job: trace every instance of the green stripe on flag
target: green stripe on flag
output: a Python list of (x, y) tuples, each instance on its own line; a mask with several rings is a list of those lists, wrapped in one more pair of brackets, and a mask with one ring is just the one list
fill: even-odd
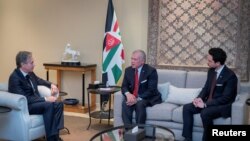
[(103, 72), (106, 72), (107, 67), (108, 69), (109, 64), (111, 61), (114, 55), (118, 49), (118, 48), (120, 44), (118, 44), (118, 45), (112, 48), (105, 59), (105, 61), (103, 63)]
[(115, 81), (116, 85), (119, 80), (122, 74), (122, 70), (117, 66), (117, 63), (112, 69), (113, 76), (114, 76)]

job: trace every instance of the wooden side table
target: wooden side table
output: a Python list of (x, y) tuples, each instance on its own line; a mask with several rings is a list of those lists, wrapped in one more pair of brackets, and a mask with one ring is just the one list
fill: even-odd
[[(93, 83), (96, 79), (96, 64), (92, 64), (82, 63), (79, 65), (73, 65), (61, 64), (60, 62), (57, 62), (53, 63), (45, 63), (43, 64), (45, 68), (47, 71), (47, 80), (49, 80), (49, 70), (56, 70), (57, 74), (57, 84), (60, 91), (61, 89), (61, 75), (62, 71), (66, 71), (81, 72), (82, 74), (82, 105), (70, 107), (65, 106), (65, 110), (82, 113), (82, 112), (85, 113), (88, 111), (89, 107), (85, 106), (85, 74), (86, 72), (90, 72), (91, 74), (91, 80)], [(96, 97), (97, 96), (93, 95), (91, 97), (91, 104), (90, 106), (91, 110), (96, 108)]]

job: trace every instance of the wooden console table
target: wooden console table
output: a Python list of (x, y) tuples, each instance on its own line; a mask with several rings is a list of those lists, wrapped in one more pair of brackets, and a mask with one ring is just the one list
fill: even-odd
[[(82, 113), (87, 113), (89, 107), (85, 106), (85, 72), (91, 72), (91, 80), (93, 83), (96, 79), (96, 64), (92, 64), (82, 63), (79, 65), (66, 65), (59, 63), (61, 62), (56, 62), (54, 63), (45, 63), (43, 64), (45, 68), (47, 71), (47, 80), (49, 80), (49, 70), (56, 70), (57, 74), (57, 84), (60, 91), (61, 89), (61, 72), (64, 71), (71, 71), (82, 72), (82, 105), (70, 106), (72, 105), (65, 105), (64, 110), (66, 111)], [(91, 95), (91, 102), (90, 109), (92, 110), (96, 108), (96, 97), (95, 95)]]

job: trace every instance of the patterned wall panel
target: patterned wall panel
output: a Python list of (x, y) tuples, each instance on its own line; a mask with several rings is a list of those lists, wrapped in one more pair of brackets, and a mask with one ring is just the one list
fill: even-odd
[(148, 44), (148, 63), (159, 68), (183, 69), (190, 70), (207, 70), (207, 65), (206, 56), (209, 48), (216, 47), (221, 47), (227, 52), (228, 58), (226, 64), (240, 74), (242, 80), (247, 80), (248, 78), (247, 64), (249, 51), (249, 28), (249, 9), (249, 1), (245, 0), (149, 0), (149, 21)]

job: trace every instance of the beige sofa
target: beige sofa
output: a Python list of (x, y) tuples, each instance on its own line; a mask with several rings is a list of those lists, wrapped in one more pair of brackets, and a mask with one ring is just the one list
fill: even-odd
[[(147, 119), (145, 123), (158, 125), (166, 127), (172, 130), (175, 134), (177, 140), (183, 140), (182, 133), (183, 124), (182, 115), (182, 111), (183, 105), (174, 104), (169, 102), (164, 102), (151, 107), (147, 107)], [(168, 70), (158, 69), (157, 72), (158, 72), (159, 84), (170, 82), (170, 84), (180, 88), (202, 88), (206, 80), (207, 74), (206, 72), (187, 71), (177, 70)], [(238, 85), (238, 94), (236, 100), (232, 106), (232, 116), (229, 118), (219, 118), (214, 120), (215, 124), (248, 124), (248, 107), (245, 103), (249, 95), (246, 93), (240, 92), (240, 82)], [(114, 106), (115, 104), (114, 112), (114, 126), (123, 125), (121, 113), (121, 105), (123, 98), (122, 92), (117, 92), (114, 96)], [(202, 141), (202, 135), (203, 131), (201, 119), (199, 114), (194, 116), (193, 141)]]

